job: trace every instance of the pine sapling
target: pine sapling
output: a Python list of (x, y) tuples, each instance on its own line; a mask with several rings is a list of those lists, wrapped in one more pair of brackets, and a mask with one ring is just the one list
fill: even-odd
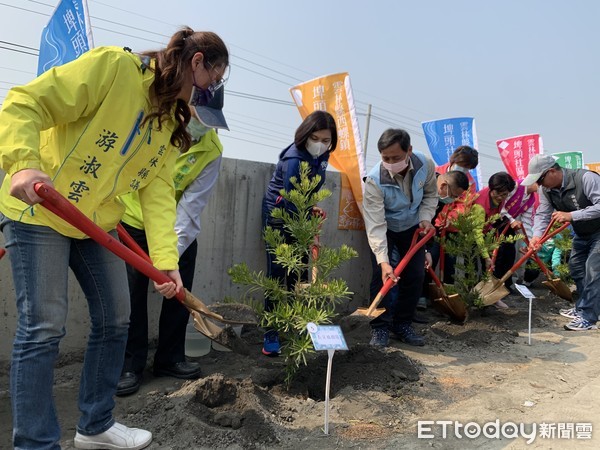
[[(331, 323), (336, 314), (336, 304), (352, 296), (345, 280), (332, 277), (332, 273), (343, 263), (358, 255), (356, 251), (347, 245), (334, 249), (322, 245), (318, 247), (318, 257), (314, 259), (311, 255), (316, 236), (320, 236), (324, 220), (321, 216), (312, 214), (312, 208), (332, 194), (327, 188), (316, 191), (321, 176), (309, 177), (309, 168), (308, 163), (302, 162), (299, 180), (295, 177), (290, 180), (294, 188), (289, 191), (282, 190), (280, 194), (284, 200), (293, 206), (287, 210), (283, 208), (275, 208), (271, 215), (274, 220), (282, 225), (283, 233), (278, 228), (266, 227), (263, 236), (268, 250), (276, 263), (286, 268), (287, 276), (299, 280), (293, 289), (288, 290), (285, 284), (276, 279), (268, 277), (261, 271), (251, 271), (245, 263), (234, 265), (228, 272), (234, 282), (248, 286), (248, 293), (258, 292), (269, 298), (273, 303), (273, 308), (269, 311), (258, 311), (261, 318), (260, 323), (263, 328), (278, 331), (282, 345), (281, 352), (286, 364), (286, 382), (289, 386), (300, 365), (306, 365), (308, 355), (314, 352), (311, 340), (306, 328), (308, 323), (312, 322), (318, 325)], [(308, 272), (312, 275), (309, 283), (307, 276)]]

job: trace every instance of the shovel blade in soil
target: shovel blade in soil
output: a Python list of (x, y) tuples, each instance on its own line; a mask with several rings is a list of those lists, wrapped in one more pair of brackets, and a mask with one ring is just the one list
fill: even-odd
[(221, 322), (234, 325), (258, 325), (258, 317), (255, 310), (248, 305), (239, 303), (216, 303), (208, 306), (208, 309), (212, 312), (222, 317)]
[(543, 281), (542, 284), (549, 288), (552, 292), (564, 299), (569, 301), (573, 301), (573, 296), (571, 291), (569, 287), (559, 278), (552, 279), (548, 279), (547, 281)]
[(443, 297), (445, 293), (443, 291), (437, 284), (432, 282), (433, 283), (429, 283), (429, 288), (428, 290), (429, 298), (434, 301)]
[(188, 309), (193, 310), (202, 315), (221, 323), (244, 325), (242, 324), (257, 325), (257, 318), (255, 313), (248, 305), (238, 304), (223, 304), (215, 305), (214, 310), (212, 305), (208, 306), (203, 302), (186, 289), (183, 303)]
[(433, 302), (434, 307), (435, 307), (443, 313), (460, 323), (466, 322), (468, 315), (468, 311), (465, 304), (462, 300), (458, 294), (453, 294), (444, 296), (434, 299)]
[(230, 325), (226, 325), (223, 327), (219, 326), (212, 322), (196, 311), (190, 309), (190, 314), (192, 315), (194, 322), (194, 328), (211, 340), (233, 351), (234, 352), (246, 355), (249, 354), (249, 349), (247, 344), (238, 336)]
[(474, 288), (479, 294), (482, 300), (482, 303), (486, 306), (492, 305), (510, 294), (508, 290), (501, 281), (493, 277), (486, 281), (482, 281), (475, 286)]

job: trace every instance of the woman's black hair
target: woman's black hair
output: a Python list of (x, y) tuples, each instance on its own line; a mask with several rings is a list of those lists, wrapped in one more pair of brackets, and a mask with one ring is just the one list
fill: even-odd
[(516, 183), (512, 177), (508, 173), (504, 172), (498, 172), (491, 176), (488, 182), (488, 186), (490, 191), (494, 190), (499, 193), (507, 192), (511, 192), (515, 187)]
[(305, 145), (307, 140), (314, 132), (327, 129), (331, 131), (331, 143), (328, 151), (334, 151), (337, 145), (338, 138), (335, 120), (331, 114), (325, 111), (317, 110), (308, 115), (297, 129), (295, 135), (294, 142), (297, 148), (301, 148), (306, 149)]

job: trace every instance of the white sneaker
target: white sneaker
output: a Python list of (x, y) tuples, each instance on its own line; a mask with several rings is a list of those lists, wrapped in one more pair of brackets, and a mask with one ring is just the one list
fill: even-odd
[(506, 303), (501, 300), (499, 300), (493, 305), (498, 309), (506, 309), (510, 307), (506, 304)]
[(100, 434), (89, 436), (83, 435), (77, 432), (74, 439), (75, 448), (82, 449), (100, 449), (119, 450), (123, 449), (136, 450), (142, 449), (148, 446), (152, 440), (152, 433), (145, 430), (134, 428), (129, 428), (121, 424), (115, 422), (112, 427)]

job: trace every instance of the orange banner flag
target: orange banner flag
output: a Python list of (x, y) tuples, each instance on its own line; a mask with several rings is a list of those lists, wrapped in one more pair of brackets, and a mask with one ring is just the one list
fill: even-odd
[(338, 218), (338, 229), (364, 230), (364, 222), (362, 216), (363, 180), (365, 172), (362, 144), (350, 81), (349, 73), (338, 73), (317, 78), (300, 84), (291, 88), (290, 92), (303, 119), (315, 110), (323, 110), (329, 112), (336, 120), (338, 136), (338, 144), (335, 151), (331, 155), (329, 161), (335, 168), (341, 172), (342, 186)]
[(595, 162), (597, 163), (586, 163), (585, 165), (587, 169), (595, 172), (600, 174), (600, 162)]

